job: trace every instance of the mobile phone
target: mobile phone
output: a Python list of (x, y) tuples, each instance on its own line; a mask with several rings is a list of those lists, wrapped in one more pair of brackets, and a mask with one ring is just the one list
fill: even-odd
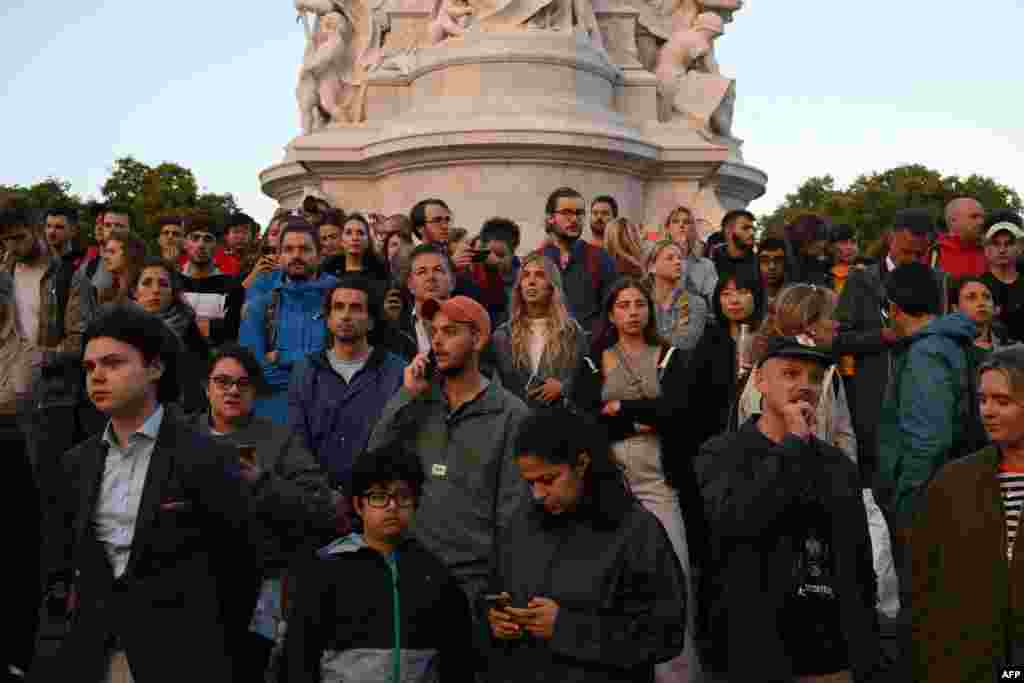
[(512, 600), (507, 594), (491, 594), (484, 596), (484, 599), (491, 608), (502, 611), (512, 606)]
[(256, 444), (237, 444), (237, 449), (240, 460), (241, 460), (250, 465), (255, 466), (256, 464)]
[(427, 382), (432, 381), (437, 369), (437, 361), (436, 356), (433, 350), (428, 353), (427, 362), (423, 371), (423, 377)]

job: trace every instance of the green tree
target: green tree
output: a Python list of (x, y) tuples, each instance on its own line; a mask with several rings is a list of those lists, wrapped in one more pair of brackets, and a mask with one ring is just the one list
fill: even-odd
[(71, 184), (67, 181), (54, 177), (50, 177), (31, 186), (13, 185), (0, 185), (0, 193), (11, 195), (19, 199), (29, 208), (41, 210), (58, 206), (78, 208), (83, 204), (79, 196), (70, 192)]
[(834, 223), (845, 223), (854, 227), (865, 244), (875, 241), (890, 224), (895, 213), (902, 208), (925, 208), (932, 211), (939, 225), (944, 223), (943, 212), (945, 204), (956, 197), (967, 196), (977, 198), (988, 210), (1009, 208), (1021, 212), (1022, 206), (1021, 197), (1014, 189), (999, 183), (993, 179), (975, 174), (965, 178), (957, 176), (943, 176), (940, 172), (921, 165), (907, 165), (859, 176), (847, 188), (837, 188), (831, 176), (812, 177), (802, 183), (794, 193), (788, 194), (782, 204), (772, 213), (759, 219), (764, 230), (778, 230), (803, 213), (817, 213), (829, 217)]

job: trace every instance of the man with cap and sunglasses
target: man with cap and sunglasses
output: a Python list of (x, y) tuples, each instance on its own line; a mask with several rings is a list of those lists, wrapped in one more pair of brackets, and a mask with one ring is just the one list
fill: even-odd
[(702, 446), (694, 464), (708, 520), (712, 560), (702, 575), (699, 611), (706, 681), (759, 681), (847, 682), (869, 680), (879, 665), (873, 560), (857, 467), (835, 447), (815, 437), (815, 410), (825, 368), (834, 361), (830, 355), (790, 337), (769, 337), (752, 379), (763, 396), (762, 413), (751, 417), (738, 431), (713, 438)]
[(480, 355), (490, 339), (491, 321), (485, 308), (469, 297), (457, 296), (442, 302), (427, 300), (421, 313), (430, 326), (431, 352), (418, 354), (405, 369), (403, 385), (385, 408), (368, 444), (370, 452), (398, 440), (420, 458), (426, 475), (420, 505), (411, 529), (424, 546), (445, 562), (472, 601), (487, 587), (490, 559), (497, 539), (527, 497), (513, 460), (517, 430), (529, 411), (523, 402), (502, 387), (496, 377), (486, 378), (480, 371)]
[(992, 293), (999, 321), (1007, 328), (1009, 339), (1024, 339), (1024, 278), (1020, 277), (1018, 260), (1022, 254), (1021, 246), (1024, 242), (1024, 226), (1020, 215), (1010, 210), (992, 213), (986, 221), (984, 243), (987, 269), (982, 278)]

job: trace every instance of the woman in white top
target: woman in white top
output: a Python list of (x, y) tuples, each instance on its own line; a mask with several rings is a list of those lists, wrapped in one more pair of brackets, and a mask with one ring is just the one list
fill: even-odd
[(494, 363), (504, 388), (523, 399), (531, 408), (562, 402), (569, 394), (576, 369), (588, 352), (588, 338), (582, 327), (573, 319), (567, 309), (559, 271), (543, 254), (536, 252), (523, 259), (512, 293), (510, 319), (496, 330), (493, 336)]

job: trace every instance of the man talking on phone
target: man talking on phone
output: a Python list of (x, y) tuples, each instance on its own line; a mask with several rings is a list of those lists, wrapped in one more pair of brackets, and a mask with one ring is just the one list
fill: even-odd
[(769, 337), (752, 380), (763, 394), (762, 413), (751, 417), (736, 433), (723, 434), (704, 443), (694, 464), (710, 530), (710, 561), (699, 579), (698, 634), (707, 681), (799, 681), (803, 683), (835, 683), (870, 680), (879, 664), (874, 572), (870, 539), (857, 468), (836, 447), (815, 438), (815, 411), (825, 368), (834, 361), (818, 348), (803, 346), (793, 337)]
[(529, 411), (523, 402), (480, 372), (480, 355), (491, 335), (491, 322), (487, 312), (477, 301), (460, 296), (443, 301), (427, 300), (421, 311), (431, 330), (431, 351), (418, 354), (404, 370), (403, 385), (385, 407), (367, 446), (373, 451), (397, 440), (420, 458), (426, 477), (419, 509), (410, 528), (423, 545), (445, 563), (472, 601), (482, 593), (488, 582), (489, 560), (498, 536), (525, 500), (525, 487), (519, 478), (512, 459), (518, 427)]

